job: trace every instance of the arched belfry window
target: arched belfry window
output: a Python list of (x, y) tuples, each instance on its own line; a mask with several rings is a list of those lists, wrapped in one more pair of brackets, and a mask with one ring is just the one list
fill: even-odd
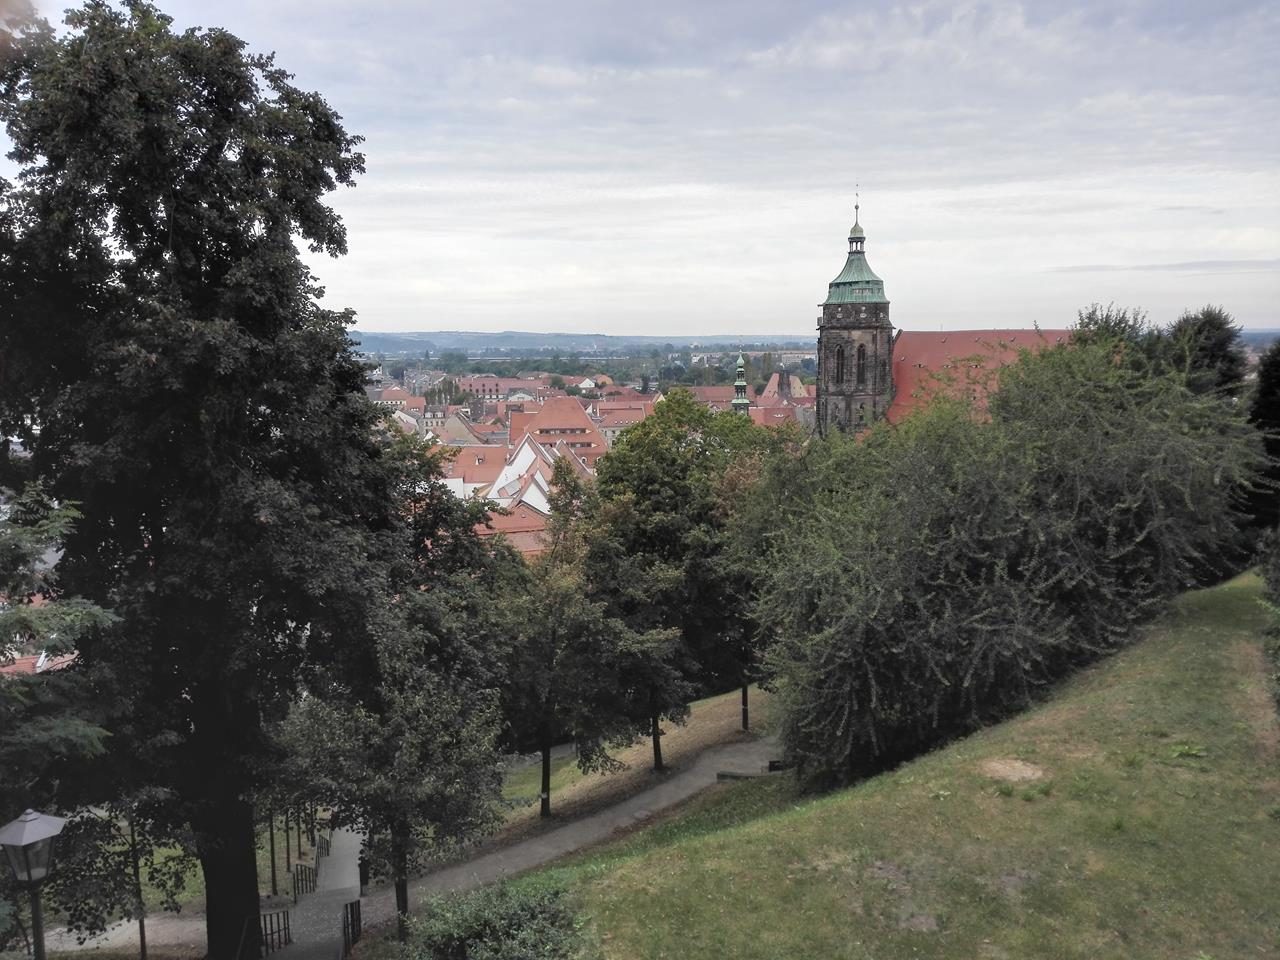
[(835, 382), (839, 384), (843, 383), (845, 378), (845, 352), (843, 346), (839, 346), (836, 351), (835, 358)]
[(856, 384), (859, 386), (864, 386), (866, 382), (866, 352), (865, 345), (860, 344), (857, 349), (856, 356)]

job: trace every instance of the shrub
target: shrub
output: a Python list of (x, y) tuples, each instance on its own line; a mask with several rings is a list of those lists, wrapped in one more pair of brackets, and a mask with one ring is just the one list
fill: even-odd
[(523, 885), (503, 885), (434, 900), (423, 910), (424, 918), (415, 924), (405, 954), (406, 960), (569, 960), (580, 955), (582, 943), (578, 919), (563, 890), (552, 887), (531, 887)]
[(783, 743), (802, 780), (815, 787), (840, 784), (910, 756), (1027, 703), (1037, 690), (1128, 639), (1135, 623), (1156, 613), (1170, 596), (1188, 586), (1238, 533), (1240, 500), (1261, 461), (1256, 431), (1217, 398), (1196, 396), (1174, 375), (1156, 375), (1115, 362), (1114, 349), (1101, 341), (1029, 355), (1003, 371), (986, 420), (954, 402), (939, 401), (895, 427), (880, 425), (860, 438), (815, 441), (796, 460), (775, 462), (757, 494), (767, 502), (743, 515), (771, 517), (770, 535), (757, 539), (762, 585), (754, 612), (772, 640), (768, 663), (780, 696)]

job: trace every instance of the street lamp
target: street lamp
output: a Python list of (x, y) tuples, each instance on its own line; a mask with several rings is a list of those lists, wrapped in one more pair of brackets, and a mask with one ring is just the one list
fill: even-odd
[(52, 871), (54, 841), (65, 825), (66, 819), (35, 812), (29, 808), (20, 817), (0, 828), (0, 844), (3, 848), (16, 882), (30, 890), (34, 960), (45, 960), (42, 919), (39, 888)]

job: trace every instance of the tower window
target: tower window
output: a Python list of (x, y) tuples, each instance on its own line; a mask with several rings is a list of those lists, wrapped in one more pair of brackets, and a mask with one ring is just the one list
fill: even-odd
[(835, 358), (835, 383), (842, 384), (845, 378), (845, 352), (843, 346), (839, 346), (836, 351)]
[(866, 382), (866, 352), (865, 345), (860, 344), (857, 349), (856, 358), (856, 382), (857, 386), (864, 386)]

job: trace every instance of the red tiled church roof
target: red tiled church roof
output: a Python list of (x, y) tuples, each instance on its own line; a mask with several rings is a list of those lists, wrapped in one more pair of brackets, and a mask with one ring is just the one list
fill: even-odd
[(1070, 336), (1070, 330), (993, 329), (988, 330), (938, 331), (901, 331), (894, 340), (892, 360), (893, 399), (887, 412), (887, 419), (892, 423), (898, 422), (941, 391), (977, 389), (985, 374), (1016, 361), (1023, 350), (1039, 350), (1066, 342)]

